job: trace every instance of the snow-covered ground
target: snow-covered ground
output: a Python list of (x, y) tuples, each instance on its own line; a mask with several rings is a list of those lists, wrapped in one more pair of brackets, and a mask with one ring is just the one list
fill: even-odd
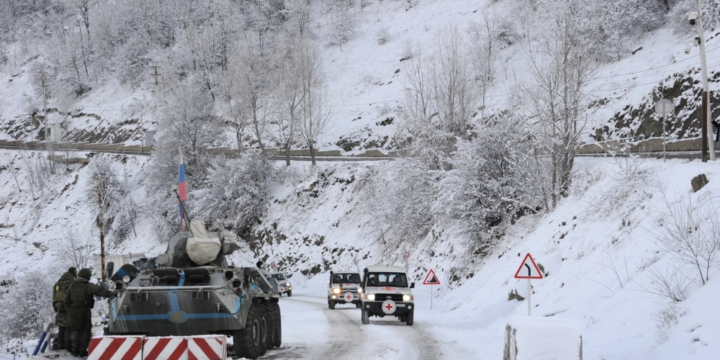
[[(460, 265), (455, 256), (443, 252), (431, 257), (429, 250), (460, 246), (461, 239), (450, 237), (431, 245), (425, 242), (410, 250), (409, 264), (417, 286), (414, 291), (418, 307), (413, 328), (391, 320), (374, 320), (370, 326), (360, 326), (359, 312), (352, 308), (328, 311), (324, 297), (327, 274), (322, 269), (317, 275), (305, 277), (299, 271), (292, 279), (295, 289), (293, 298), (282, 298), (285, 347), (267, 358), (316, 358), (321, 355), (350, 359), (361, 353), (383, 359), (416, 358), (430, 353), (432, 358), (498, 358), (502, 352), (504, 330), (508, 317), (527, 314), (527, 302), (507, 299), (512, 289), (525, 298), (526, 281), (512, 278), (526, 253), (531, 253), (547, 274), (544, 280), (533, 280), (533, 315), (573, 319), (582, 324), (585, 359), (712, 359), (719, 349), (720, 317), (713, 304), (720, 293), (717, 267), (710, 268), (709, 281), (702, 287), (693, 269), (682, 266), (663, 251), (656, 240), (667, 204), (692, 203), (712, 211), (720, 186), (720, 172), (715, 164), (684, 160), (578, 158), (572, 195), (547, 215), (521, 218), (491, 254), (471, 265), (472, 277), (449, 285), (449, 270)], [(306, 201), (287, 201), (282, 209), (273, 206), (264, 223), (276, 222), (277, 229), (289, 238), (264, 245), (255, 255), (247, 247), (232, 259), (237, 263), (248, 263), (267, 253), (269, 261), (278, 261), (290, 253), (299, 259), (293, 268), (302, 269), (328, 261), (330, 270), (354, 269), (353, 257), (324, 249), (358, 249), (361, 267), (375, 263), (400, 263), (399, 258), (372, 240), (372, 223), (350, 216), (357, 203), (345, 197), (351, 191), (331, 188)], [(53, 235), (61, 232), (68, 218), (91, 230), (94, 210), (82, 201), (80, 183), (72, 186), (73, 174), (50, 185), (56, 192), (33, 201), (26, 192), (3, 200), (0, 218), (5, 225), (1, 230), (0, 271), (20, 275), (29, 269), (47, 269), (58, 250), (52, 246)], [(322, 164), (315, 170), (298, 166), (295, 180), (275, 186), (272, 196), (280, 200), (298, 196), (321, 172), (344, 179), (352, 170), (359, 179), (364, 165)], [(687, 286), (685, 301), (675, 303), (653, 293), (659, 279), (652, 275), (669, 273), (681, 273)], [(108, 251), (145, 251), (151, 255), (162, 251), (162, 240), (154, 238), (148, 224), (139, 223), (138, 238)], [(434, 268), (443, 284), (433, 289), (433, 310), (430, 309), (430, 287), (420, 285), (427, 269)], [(710, 182), (696, 194), (691, 190), (690, 180), (702, 172)], [(141, 159), (116, 164), (132, 175), (143, 168)], [(4, 188), (15, 186), (11, 172), (2, 170), (0, 177)], [(19, 165), (18, 152), (6, 151), (2, 159), (15, 158)]]

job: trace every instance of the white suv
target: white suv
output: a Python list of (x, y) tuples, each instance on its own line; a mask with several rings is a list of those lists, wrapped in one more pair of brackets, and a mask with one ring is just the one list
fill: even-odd
[(270, 273), (270, 276), (277, 281), (278, 285), (278, 294), (281, 295), (284, 293), (289, 297), (293, 296), (292, 295), (292, 286), (288, 279), (292, 276), (292, 274), (285, 276), (284, 274), (277, 272), (273, 272), (275, 273)]
[(356, 272), (332, 272), (331, 270), (327, 289), (328, 305), (329, 309), (334, 309), (336, 304), (346, 304), (353, 303), (358, 309), (360, 306), (360, 298), (358, 290), (361, 280), (360, 274)]
[(365, 268), (360, 290), (361, 294), (361, 316), (362, 324), (369, 324), (369, 320), (370, 316), (384, 317), (387, 316), (394, 316), (408, 325), (413, 325), (414, 311), (414, 297), (411, 290), (414, 286), (414, 283), (408, 283), (408, 279), (406, 269), (402, 267), (376, 265)]

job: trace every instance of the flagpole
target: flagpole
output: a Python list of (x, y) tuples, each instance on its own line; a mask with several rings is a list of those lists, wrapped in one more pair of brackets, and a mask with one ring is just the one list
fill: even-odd
[(176, 193), (179, 201), (179, 205), (181, 210), (181, 231), (186, 231), (185, 227), (187, 226), (189, 229), (189, 217), (186, 210), (185, 204), (183, 200), (183, 196), (187, 197), (186, 183), (182, 150), (181, 146), (178, 146), (179, 156), (179, 177), (178, 181), (180, 181), (180, 176), (182, 173), (182, 182), (184, 185), (182, 191), (182, 196), (177, 190)]

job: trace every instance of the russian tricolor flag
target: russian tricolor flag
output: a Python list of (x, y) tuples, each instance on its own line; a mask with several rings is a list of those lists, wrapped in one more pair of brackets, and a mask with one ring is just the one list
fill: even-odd
[(180, 199), (179, 203), (179, 207), (181, 222), (181, 231), (184, 231), (185, 217), (185, 212), (183, 208), (183, 203), (187, 200), (186, 182), (185, 173), (185, 169), (182, 157), (182, 153), (180, 153), (180, 160), (178, 180), (178, 195)]

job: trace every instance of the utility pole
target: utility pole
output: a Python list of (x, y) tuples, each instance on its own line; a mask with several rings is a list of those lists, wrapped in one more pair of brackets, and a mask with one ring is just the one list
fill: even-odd
[(101, 258), (102, 283), (105, 283), (106, 281), (105, 260), (104, 243), (104, 229), (103, 208), (102, 189), (103, 187), (102, 176), (97, 176), (99, 207), (99, 221), (98, 225), (100, 229)]
[[(701, 64), (701, 70), (703, 86), (702, 99), (702, 113), (701, 117), (702, 129), (702, 161), (706, 163), (708, 158), (707, 154), (709, 149), (709, 159), (713, 161), (715, 160), (714, 146), (709, 148), (709, 144), (713, 144), (712, 135), (711, 114), (708, 94), (709, 90), (706, 59), (704, 30), (702, 16), (701, 0), (696, 0), (697, 19)], [(691, 24), (693, 21), (691, 18)]]

